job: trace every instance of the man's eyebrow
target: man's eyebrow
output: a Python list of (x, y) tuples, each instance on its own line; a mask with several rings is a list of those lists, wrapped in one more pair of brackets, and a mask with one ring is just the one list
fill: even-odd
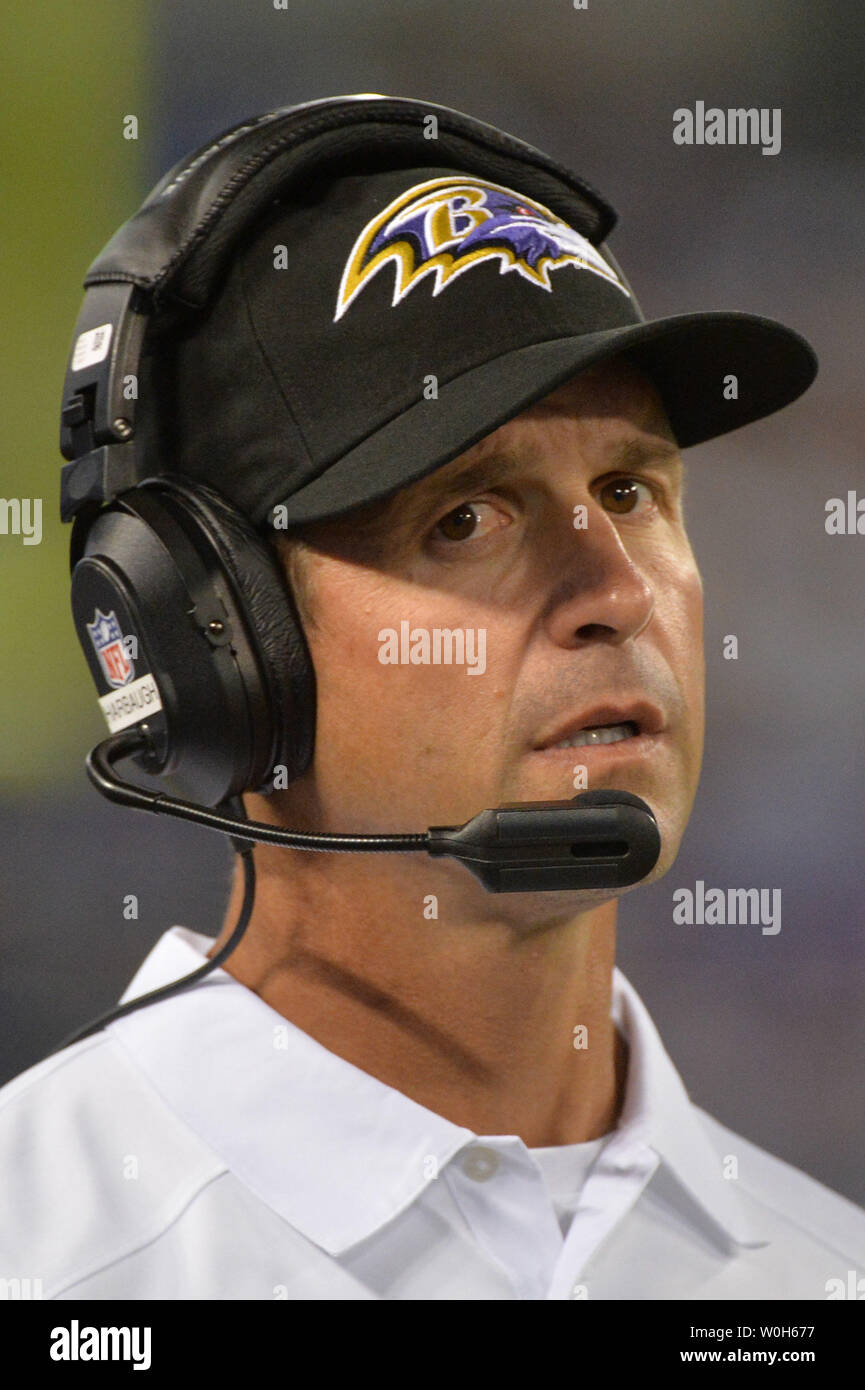
[(510, 451), (491, 454), (485, 459), (468, 462), (448, 475), (431, 475), (429, 488), (423, 502), (433, 503), (456, 494), (464, 495), (471, 491), (481, 491), (494, 484), (503, 481), (530, 466), (532, 461), (528, 454)]
[(356, 516), (356, 529), (374, 531), (384, 526), (393, 526), (408, 530), (426, 517), (431, 509), (437, 508), (450, 500), (457, 502), (471, 494), (480, 492), (505, 481), (507, 477), (525, 470), (531, 463), (531, 457), (518, 452), (510, 451), (494, 454), (482, 460), (469, 461), (446, 476), (442, 476), (447, 466), (423, 479), (412, 489), (396, 493), (382, 503), (374, 503), (359, 510)]
[(651, 440), (639, 438), (625, 440), (616, 447), (611, 458), (611, 468), (634, 467), (654, 463), (666, 464), (681, 461), (680, 447), (673, 442), (654, 436)]

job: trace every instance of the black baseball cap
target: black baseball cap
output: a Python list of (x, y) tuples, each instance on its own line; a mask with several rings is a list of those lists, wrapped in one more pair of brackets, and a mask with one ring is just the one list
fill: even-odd
[[(495, 132), (509, 152), (491, 144), (488, 174), (476, 153), (467, 169), (451, 157), (442, 163), (435, 141), (400, 131), (311, 174), (270, 206), (236, 250), (212, 303), (178, 331), (154, 333), (145, 357), (157, 405), (163, 466), (219, 489), (262, 529), (272, 524), (278, 506), (280, 526), (316, 521), (390, 495), (435, 470), (576, 374), (621, 353), (643, 371), (658, 389), (680, 448), (691, 447), (763, 417), (794, 401), (816, 377), (817, 357), (802, 336), (772, 319), (740, 312), (696, 312), (648, 321), (604, 239), (617, 217), (604, 198), (570, 171), (540, 202), (532, 147)], [(734, 398), (724, 384), (733, 375), (738, 383)]]

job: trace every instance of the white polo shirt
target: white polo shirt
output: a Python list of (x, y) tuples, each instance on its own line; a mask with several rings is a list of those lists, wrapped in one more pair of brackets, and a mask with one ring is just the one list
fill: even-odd
[[(515, 1135), (478, 1135), (438, 1115), (323, 1047), (219, 968), (200, 984), (126, 1017), (26, 1071), (0, 1090), (0, 1278), (5, 1297), (20, 1297), (22, 1287), (46, 1299), (553, 1300), (582, 1299), (827, 1299), (830, 1291), (865, 1273), (865, 1211), (725, 1128), (692, 1104), (643, 1004), (619, 969), (614, 970), (612, 1016), (630, 1046), (621, 1124), (602, 1140), (547, 1149), (530, 1149)], [(122, 998), (128, 999), (187, 973), (203, 962), (212, 939), (177, 926), (160, 938)]]

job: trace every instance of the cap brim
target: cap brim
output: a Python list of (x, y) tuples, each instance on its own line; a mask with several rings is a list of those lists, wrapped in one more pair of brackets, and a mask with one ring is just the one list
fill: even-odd
[(812, 348), (799, 334), (772, 319), (736, 312), (711, 312), (675, 316), (585, 335), (553, 339), (512, 350), (439, 386), (436, 399), (420, 399), (279, 504), (289, 525), (337, 515), (363, 503), (384, 498), (436, 470), (577, 373), (622, 353), (653, 381), (664, 404), (678, 445), (683, 449), (715, 438), (777, 411), (798, 398), (815, 379), (818, 363)]

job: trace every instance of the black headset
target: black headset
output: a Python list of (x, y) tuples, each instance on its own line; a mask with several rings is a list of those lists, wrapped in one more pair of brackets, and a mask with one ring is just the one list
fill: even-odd
[[(140, 439), (128, 382), (137, 382), (145, 330), (156, 321), (176, 322), (206, 307), (236, 244), (266, 206), (336, 155), (344, 161), (354, 149), (368, 153), (382, 134), (410, 149), (412, 162), (440, 163), (453, 154), (469, 172), (512, 174), (518, 166), (520, 186), (553, 204), (567, 194), (589, 195), (602, 232), (615, 223), (615, 213), (594, 191), (539, 151), (457, 111), (407, 98), (343, 97), (286, 108), (241, 123), (173, 167), (91, 265), (67, 370), (62, 409), (61, 452), (70, 461), (62, 470), (61, 516), (75, 522), (71, 541), (72, 609), (77, 633), (114, 732), (136, 711), (132, 698), (149, 696), (148, 747), (137, 758), (144, 770), (165, 777), (194, 801), (213, 806), (246, 790), (268, 790), (276, 766), (290, 782), (311, 763), (315, 729), (315, 675), (288, 583), (270, 545), (238, 508), (211, 488), (172, 473), (172, 463)], [(158, 682), (118, 696), (118, 674), (102, 660), (91, 631), (94, 613), (114, 615), (136, 673), (158, 673)], [(422, 129), (432, 113), (438, 122), (437, 139), (424, 139)]]
[[(308, 849), (419, 851), (458, 856), (490, 891), (608, 887), (636, 882), (654, 867), (660, 847), (657, 825), (647, 803), (624, 791), (585, 792), (571, 801), (525, 803), (484, 811), (464, 825), (401, 835), (314, 835), (244, 821), (241, 792), (272, 790), (275, 768), (288, 783), (311, 764), (315, 733), (316, 677), (296, 606), (275, 550), (236, 505), (212, 488), (183, 477), (154, 448), (158, 434), (138, 428), (136, 387), (148, 330), (172, 331), (209, 305), (237, 243), (272, 202), (333, 161), (369, 154), (385, 135), (415, 165), (457, 161), (457, 167), (516, 185), (567, 219), (574, 197), (591, 204), (599, 243), (616, 222), (615, 212), (591, 187), (535, 148), (450, 108), (403, 98), (348, 96), (283, 108), (240, 123), (172, 167), (88, 269), (64, 384), (61, 431), (61, 519), (73, 523), (70, 556), (73, 619), (112, 735), (86, 759), (90, 780), (106, 796), (125, 805), (172, 814), (227, 833), (244, 859), (246, 890), (240, 919), (229, 942), (199, 971), (107, 1013), (60, 1045), (65, 1047), (117, 1016), (187, 985), (220, 964), (239, 941), (250, 917), (254, 893), (251, 843), (263, 841)], [(190, 799), (150, 792), (118, 778), (113, 764), (125, 756)], [(437, 118), (436, 140), (422, 134), (430, 116)], [(630, 291), (611, 252), (603, 252)]]

